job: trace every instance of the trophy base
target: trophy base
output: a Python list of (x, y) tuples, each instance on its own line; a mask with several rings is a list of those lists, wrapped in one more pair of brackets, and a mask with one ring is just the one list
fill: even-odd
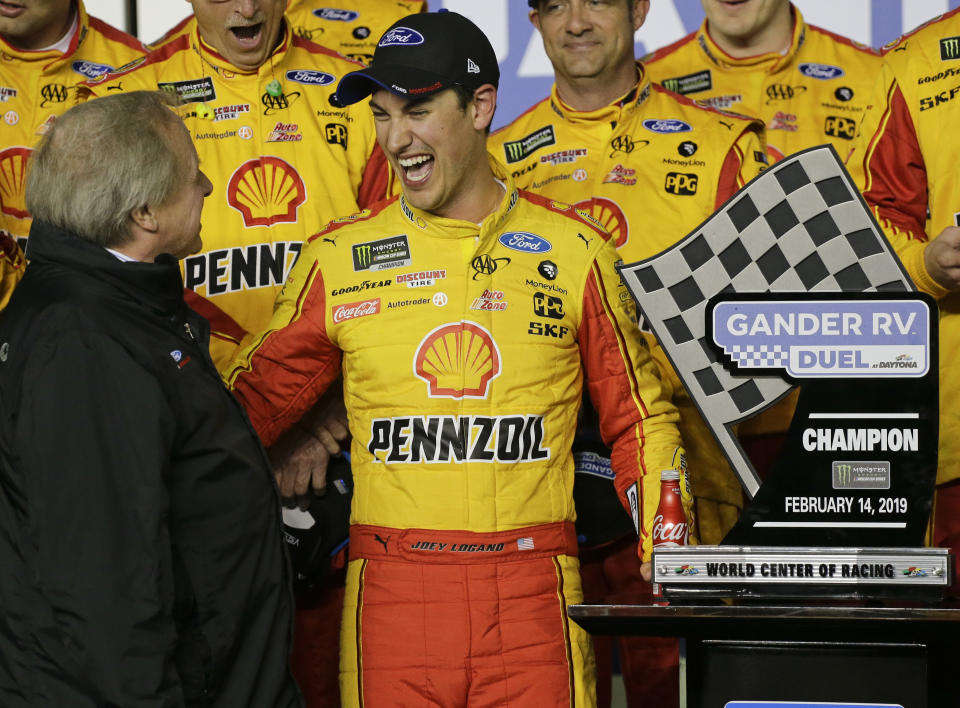
[(952, 582), (952, 557), (946, 549), (930, 548), (837, 548), (813, 547), (700, 546), (656, 549), (653, 554), (653, 582), (659, 584), (666, 599), (679, 602), (695, 602), (707, 598), (757, 599), (767, 601), (798, 599), (898, 599), (906, 601), (938, 602)]

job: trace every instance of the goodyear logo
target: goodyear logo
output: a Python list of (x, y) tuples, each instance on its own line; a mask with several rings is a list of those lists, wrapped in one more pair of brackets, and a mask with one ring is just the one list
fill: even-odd
[(960, 36), (952, 36), (954, 37), (943, 38), (939, 40), (940, 56), (941, 60), (944, 61), (960, 59)]
[(662, 81), (662, 85), (668, 90), (683, 95), (704, 91), (712, 89), (712, 77), (710, 69), (697, 72), (681, 76), (669, 78)]
[(298, 83), (307, 85), (324, 86), (332, 84), (337, 79), (334, 75), (323, 72), (311, 70), (292, 70), (286, 72), (285, 76), (289, 80)]
[(830, 136), (847, 140), (851, 140), (855, 137), (857, 125), (855, 120), (849, 118), (836, 116), (827, 116), (825, 120), (824, 132)]
[(352, 251), (354, 271), (377, 270), (408, 266), (411, 258), (408, 240), (406, 234), (354, 245)]
[(676, 195), (685, 196), (696, 195), (698, 183), (698, 175), (691, 173), (668, 172), (666, 176), (664, 188), (666, 192)]
[(513, 163), (521, 161), (539, 149), (546, 146), (554, 145), (556, 141), (553, 126), (551, 125), (540, 129), (529, 135), (514, 141), (509, 141), (504, 143), (504, 150), (507, 163)]
[(203, 102), (216, 100), (216, 93), (212, 78), (208, 77), (198, 79), (173, 82), (158, 82), (157, 86), (159, 90), (166, 91), (178, 96), (182, 103)]

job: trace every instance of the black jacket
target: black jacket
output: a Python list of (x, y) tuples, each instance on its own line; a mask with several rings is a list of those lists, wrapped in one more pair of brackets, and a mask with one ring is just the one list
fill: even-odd
[(29, 243), (30, 266), (0, 321), (0, 702), (5, 708), (40, 707), (73, 708), (199, 706), (231, 708), (285, 708), (302, 704), (288, 668), (292, 614), (288, 569), (282, 544), (279, 500), (266, 456), (238, 403), (224, 387), (207, 353), (208, 325), (185, 305), (178, 265), (171, 259), (150, 263), (122, 263), (106, 251), (47, 224), (34, 222)]

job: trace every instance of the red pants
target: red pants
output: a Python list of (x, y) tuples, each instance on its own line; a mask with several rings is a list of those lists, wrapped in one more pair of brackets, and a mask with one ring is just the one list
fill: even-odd
[[(615, 640), (619, 649), (622, 674), (629, 708), (677, 708), (679, 704), (679, 666), (678, 643), (677, 639), (652, 637), (623, 637), (595, 636), (593, 640), (597, 666), (597, 691), (599, 708), (611, 708), (612, 653)], [(652, 602), (651, 585), (642, 579), (636, 541), (630, 537), (593, 550), (581, 552), (581, 573), (585, 603), (609, 604), (648, 604)]]

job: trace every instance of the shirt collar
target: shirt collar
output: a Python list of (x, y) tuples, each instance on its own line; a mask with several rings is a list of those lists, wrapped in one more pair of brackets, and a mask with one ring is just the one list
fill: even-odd
[(797, 7), (791, 5), (793, 20), (793, 29), (790, 44), (785, 52), (771, 52), (740, 58), (732, 57), (719, 47), (710, 36), (705, 19), (697, 33), (696, 41), (700, 49), (711, 63), (723, 69), (732, 70), (744, 69), (754, 71), (760, 67), (770, 73), (774, 73), (793, 62), (806, 37), (806, 26), (801, 13)]
[(555, 83), (552, 88), (550, 98), (550, 107), (558, 116), (571, 123), (595, 123), (602, 122), (615, 123), (620, 121), (624, 113), (631, 112), (646, 101), (649, 97), (651, 89), (651, 83), (644, 66), (638, 62), (638, 83), (624, 95), (608, 105), (591, 111), (579, 111), (566, 104), (559, 96)]
[(75, 16), (71, 28), (63, 38), (52, 46), (38, 50), (25, 50), (14, 47), (0, 36), (0, 52), (4, 55), (20, 61), (31, 62), (40, 62), (48, 65), (72, 55), (87, 36), (89, 29), (89, 19), (82, 0), (77, 0)]

